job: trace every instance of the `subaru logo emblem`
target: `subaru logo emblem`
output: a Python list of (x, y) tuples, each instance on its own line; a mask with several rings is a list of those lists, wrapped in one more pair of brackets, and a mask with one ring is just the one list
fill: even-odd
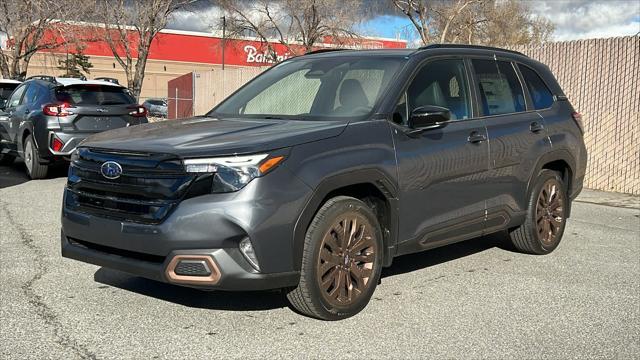
[(116, 179), (120, 177), (122, 173), (122, 167), (117, 162), (111, 161), (107, 161), (102, 164), (101, 168), (101, 172), (104, 177), (111, 180)]

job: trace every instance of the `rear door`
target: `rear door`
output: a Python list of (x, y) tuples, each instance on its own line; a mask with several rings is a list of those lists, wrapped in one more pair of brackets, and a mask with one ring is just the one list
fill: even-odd
[(142, 118), (130, 116), (129, 113), (135, 110), (135, 101), (126, 89), (118, 86), (86, 84), (77, 84), (56, 89), (55, 94), (58, 102), (68, 104), (70, 115), (60, 117), (59, 122), (65, 132), (99, 132), (139, 124)]
[(489, 157), (490, 161), (489, 182), (485, 194), (487, 201), (487, 212), (486, 233), (506, 227), (514, 216), (520, 216), (526, 208), (526, 190), (530, 175), (530, 169), (536, 165), (537, 160), (549, 145), (545, 128), (544, 120), (531, 106), (528, 95), (524, 88), (514, 63), (506, 60), (487, 58), (476, 58), (471, 60), (479, 98), (479, 106), (484, 118), (488, 132), (490, 147)]

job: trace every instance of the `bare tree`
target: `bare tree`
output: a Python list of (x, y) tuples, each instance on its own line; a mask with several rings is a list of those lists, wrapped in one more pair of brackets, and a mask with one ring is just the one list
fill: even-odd
[(98, 0), (97, 14), (102, 16), (100, 28), (96, 31), (103, 35), (115, 58), (126, 74), (128, 87), (134, 96), (138, 99), (142, 88), (149, 51), (153, 40), (158, 33), (166, 27), (168, 21), (174, 12), (183, 8), (196, 0), (152, 0), (138, 1), (116, 0)]
[(395, 7), (411, 21), (423, 44), (438, 42), (443, 43), (462, 43), (507, 46), (518, 45), (548, 41), (554, 29), (553, 25), (549, 20), (534, 16), (526, 2), (514, 0), (391, 0)]
[[(0, 39), (6, 35), (6, 49), (0, 50), (0, 71), (5, 78), (17, 78), (25, 76), (32, 57), (39, 51), (60, 47), (74, 40), (76, 35), (72, 28), (61, 25), (64, 20), (74, 20), (85, 8), (85, 4), (73, 4), (68, 0), (16, 0), (14, 1), (0, 1)], [(53, 32), (57, 36), (48, 36)]]
[(289, 53), (296, 54), (301, 51), (292, 46), (295, 43), (299, 43), (305, 51), (309, 51), (327, 38), (339, 46), (349, 42), (357, 36), (353, 27), (360, 22), (362, 9), (362, 0), (293, 0), (271, 1), (263, 0), (250, 3), (237, 0), (220, 0), (219, 3), (228, 15), (228, 24), (233, 35), (252, 35), (258, 37), (265, 46), (270, 54), (275, 57), (275, 52), (269, 39), (277, 39), (278, 43), (286, 47)]
[(415, 28), (416, 31), (420, 37), (422, 44), (429, 44), (434, 38), (435, 34), (430, 26), (432, 15), (432, 9), (429, 5), (426, 0), (392, 0), (395, 7), (403, 13), (411, 22)]
[(544, 42), (549, 41), (554, 30), (554, 26), (548, 19), (540, 17), (533, 16), (527, 2), (512, 0), (503, 1), (498, 3), (494, 0), (492, 6), (488, 6), (486, 10), (486, 16), (488, 20), (483, 30), (483, 36), (479, 41), (488, 44), (502, 46), (507, 46), (533, 44), (538, 44)]

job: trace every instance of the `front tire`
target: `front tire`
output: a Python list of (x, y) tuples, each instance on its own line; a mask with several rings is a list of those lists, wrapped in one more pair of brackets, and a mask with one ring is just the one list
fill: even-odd
[(566, 216), (568, 207), (570, 206), (565, 184), (559, 174), (555, 171), (544, 169), (539, 173), (529, 199), (525, 223), (510, 232), (510, 237), (517, 250), (525, 253), (542, 255), (550, 253), (559, 245), (566, 225)]
[(294, 308), (306, 315), (324, 320), (341, 320), (357, 314), (367, 305), (379, 281), (382, 267), (382, 253), (383, 247), (381, 230), (375, 215), (365, 203), (357, 199), (344, 196), (339, 196), (329, 200), (321, 207), (307, 230), (303, 252), (300, 282), (297, 287), (288, 293), (287, 297)]
[(48, 170), (48, 166), (40, 164), (40, 156), (35, 144), (31, 135), (28, 135), (25, 140), (24, 147), (24, 160), (27, 171), (28, 176), (32, 179), (42, 179), (46, 177)]

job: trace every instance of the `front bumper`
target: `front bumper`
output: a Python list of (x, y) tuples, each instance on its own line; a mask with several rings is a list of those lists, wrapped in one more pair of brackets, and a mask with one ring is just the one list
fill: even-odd
[[(138, 276), (162, 282), (171, 283), (207, 290), (239, 290), (237, 291), (275, 289), (295, 286), (299, 280), (299, 272), (266, 273), (258, 273), (247, 264), (239, 250), (231, 248), (219, 249), (181, 250), (172, 251), (162, 262), (128, 256), (124, 253), (117, 254), (109, 252), (106, 248), (89, 247), (73, 241), (62, 232), (61, 236), (62, 256), (69, 258), (121, 271)], [(168, 274), (168, 266), (175, 257), (181, 255), (209, 256), (219, 270), (219, 275), (214, 283), (210, 282), (193, 283), (183, 282), (177, 282), (171, 279)]]
[[(250, 290), (269, 289), (295, 286), (299, 279), (299, 272), (295, 267), (293, 253), (293, 227), (309, 193), (309, 188), (297, 179), (284, 167), (279, 167), (267, 176), (256, 179), (240, 191), (233, 193), (203, 195), (181, 201), (161, 223), (137, 223), (104, 215), (87, 213), (68, 204), (73, 195), (69, 189), (65, 190), (62, 213), (62, 256), (119, 270), (155, 280), (208, 289), (235, 290)], [(207, 256), (215, 264), (209, 267), (219, 269), (219, 280), (207, 282), (179, 282), (171, 278), (169, 264), (177, 255)], [(260, 271), (255, 270), (239, 249), (239, 243), (246, 238), (250, 240), (256, 255)]]

